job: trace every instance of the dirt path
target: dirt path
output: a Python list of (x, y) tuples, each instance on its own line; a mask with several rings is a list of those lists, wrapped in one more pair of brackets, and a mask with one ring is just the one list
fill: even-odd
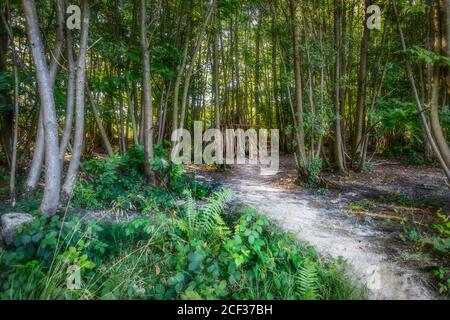
[[(257, 209), (274, 221), (278, 222), (285, 230), (293, 232), (298, 235), (299, 239), (313, 245), (321, 254), (335, 258), (344, 258), (347, 262), (354, 278), (368, 287), (369, 299), (434, 299), (435, 295), (427, 284), (429, 280), (426, 272), (430, 267), (422, 262), (427, 259), (415, 253), (408, 253), (403, 244), (390, 233), (388, 228), (380, 229), (374, 221), (358, 217), (346, 210), (347, 194), (337, 193), (321, 194), (295, 187), (291, 180), (295, 174), (291, 166), (282, 163), (281, 172), (275, 176), (267, 176), (256, 166), (236, 166), (224, 173), (196, 169), (196, 177), (218, 182), (235, 190), (237, 200)], [(284, 162), (292, 160), (284, 158)]]

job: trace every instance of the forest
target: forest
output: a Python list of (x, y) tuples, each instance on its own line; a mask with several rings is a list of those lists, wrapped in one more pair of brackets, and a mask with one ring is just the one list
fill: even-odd
[[(450, 0), (14, 0), (0, 0), (0, 300), (60, 299), (77, 300), (198, 300), (202, 299), (277, 300), (449, 299), (450, 289)], [(217, 139), (229, 133), (245, 134), (240, 155), (271, 155), (272, 162), (223, 163), (216, 159), (230, 158), (228, 151), (213, 150), (215, 162), (202, 164), (204, 155), (195, 153), (210, 140), (222, 147), (230, 145), (229, 139)], [(208, 130), (217, 134), (200, 136), (200, 141), (184, 152), (184, 163), (172, 161), (176, 143), (191, 141), (175, 132), (186, 132), (193, 136)], [(276, 173), (264, 174), (264, 168), (275, 163), (279, 167)], [(258, 147), (251, 143), (252, 133), (258, 134)], [(268, 142), (271, 147), (263, 149), (260, 142)]]

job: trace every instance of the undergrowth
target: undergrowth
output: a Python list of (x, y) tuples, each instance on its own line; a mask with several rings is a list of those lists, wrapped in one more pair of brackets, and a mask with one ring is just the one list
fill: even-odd
[[(234, 196), (231, 191), (210, 187), (193, 179), (185, 173), (182, 167), (169, 164), (160, 149), (153, 166), (160, 182), (158, 187), (147, 187), (142, 180), (142, 148), (133, 148), (126, 156), (87, 161), (70, 203), (71, 211), (62, 210), (51, 219), (36, 214), (39, 196), (19, 203), (19, 209), (36, 215), (34, 222), (20, 227), (12, 247), (0, 250), (0, 299), (362, 299), (365, 293), (346, 277), (344, 263), (324, 260), (312, 248), (297, 241), (294, 236), (284, 233), (251, 208), (228, 205)], [(85, 217), (77, 212), (101, 208), (122, 211), (135, 211), (139, 213), (134, 219), (115, 223)]]
[[(63, 223), (57, 216), (48, 221), (42, 218), (23, 228), (15, 238), (16, 249), (0, 253), (0, 299), (354, 299), (363, 297), (361, 292), (344, 276), (344, 265), (327, 262), (318, 256), (312, 248), (299, 243), (292, 237), (270, 226), (267, 220), (251, 209), (241, 209), (228, 216), (222, 215), (231, 194), (228, 190), (213, 194), (206, 204), (198, 208), (189, 200), (177, 217), (160, 214), (150, 217), (142, 217), (132, 221), (108, 225), (93, 221), (85, 221), (73, 218)], [(78, 290), (68, 290), (67, 279), (71, 270), (79, 270), (81, 286)]]
[(419, 250), (425, 250), (432, 253), (435, 258), (437, 267), (433, 274), (436, 280), (437, 291), (444, 297), (449, 298), (450, 296), (450, 221), (449, 216), (445, 214), (441, 210), (436, 213), (436, 219), (434, 223), (421, 224), (412, 222), (406, 223), (404, 221), (403, 226), (404, 231), (401, 235), (402, 240), (414, 243)]

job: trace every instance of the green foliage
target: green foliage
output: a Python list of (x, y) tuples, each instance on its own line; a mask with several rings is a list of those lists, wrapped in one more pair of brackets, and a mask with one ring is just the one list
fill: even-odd
[(144, 164), (144, 151), (142, 146), (136, 146), (129, 149), (124, 156), (115, 156), (102, 159), (89, 160), (84, 163), (86, 174), (77, 182), (71, 204), (76, 208), (96, 209), (111, 208), (117, 213), (132, 211), (150, 212), (159, 211), (164, 207), (168, 209), (171, 205), (174, 198), (170, 191), (177, 195), (181, 195), (184, 189), (189, 188), (193, 193), (195, 198), (204, 198), (211, 192), (210, 188), (204, 183), (196, 181), (186, 175), (183, 166), (173, 164), (167, 160), (167, 151), (161, 146), (155, 146), (155, 156), (152, 166), (165, 189), (147, 186), (143, 180)]
[(449, 67), (450, 65), (450, 60), (448, 57), (440, 55), (434, 52), (418, 46), (413, 46), (412, 48), (407, 51), (412, 59), (417, 60), (424, 63), (424, 64), (431, 65), (435, 65), (443, 67)]
[[(333, 263), (323, 263), (311, 247), (306, 247), (289, 236), (270, 226), (268, 220), (258, 215), (254, 210), (240, 209), (234, 212), (224, 213), (225, 204), (231, 200), (231, 191), (223, 190), (212, 195), (199, 209), (190, 191), (183, 192), (187, 200), (182, 211), (172, 217), (158, 213), (151, 217), (144, 217), (117, 224), (102, 224), (98, 222), (72, 218), (66, 221), (54, 216), (50, 221), (41, 217), (20, 230), (15, 239), (16, 249), (0, 252), (0, 299), (79, 299), (83, 298), (110, 299), (316, 299), (356, 298), (361, 297), (361, 292), (344, 277), (341, 267)], [(67, 269), (74, 265), (79, 267), (82, 283), (82, 290), (69, 291), (66, 286)]]
[(318, 185), (320, 177), (320, 175), (322, 171), (324, 166), (324, 161), (320, 158), (315, 158), (307, 162), (303, 161), (300, 161), (299, 165), (299, 169), (301, 172), (301, 176), (306, 178), (305, 179), (304, 183), (305, 182), (307, 186), (313, 187)]
[(433, 273), (437, 281), (438, 292), (443, 296), (447, 296), (447, 299), (450, 295), (450, 268), (440, 268), (436, 270)]
[(306, 260), (302, 267), (298, 271), (295, 278), (296, 284), (296, 292), (300, 298), (311, 300), (317, 299), (319, 297), (318, 290), (319, 279), (317, 273), (316, 267), (314, 263), (310, 260)]
[(442, 266), (433, 272), (437, 283), (436, 283), (438, 292), (443, 296), (448, 296), (450, 293), (450, 272), (448, 268), (450, 260), (450, 221), (448, 215), (443, 214), (441, 210), (436, 213), (436, 219), (434, 223), (430, 224), (409, 224), (403, 223), (404, 231), (401, 237), (404, 241), (410, 241), (416, 244), (419, 249), (431, 251), (440, 262), (438, 264)]
[(373, 124), (375, 125), (375, 135), (379, 140), (378, 145), (380, 153), (386, 155), (392, 155), (399, 156), (404, 155), (418, 163), (425, 162), (420, 154), (424, 151), (422, 146), (423, 138), (415, 104), (410, 101), (403, 101), (396, 98), (390, 99), (381, 99), (378, 101), (379, 107), (369, 115)]

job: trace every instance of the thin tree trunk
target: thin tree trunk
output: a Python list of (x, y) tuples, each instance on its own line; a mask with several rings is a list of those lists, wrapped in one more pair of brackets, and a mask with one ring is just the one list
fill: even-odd
[(261, 93), (260, 84), (261, 62), (261, 43), (262, 21), (262, 15), (261, 10), (258, 10), (257, 25), (256, 31), (255, 58), (255, 73), (254, 88), (255, 110), (256, 126), (260, 126), (260, 113), (261, 97), (260, 99)]
[(118, 95), (119, 101), (119, 143), (122, 156), (126, 153), (126, 147), (125, 126), (124, 104), (122, 93), (119, 89)]
[(103, 145), (106, 151), (110, 157), (114, 155), (114, 153), (112, 147), (105, 129), (103, 125), (93, 97), (92, 93), (89, 89), (88, 85), (86, 80), (86, 90), (91, 107), (94, 117), (96, 123), (99, 129), (102, 140)]
[[(366, 22), (368, 18), (368, 14), (366, 12), (364, 23), (364, 30), (362, 39), (361, 43), (360, 58), (360, 62), (358, 78), (358, 86), (356, 108), (356, 120), (354, 138), (353, 150), (356, 155), (361, 156), (363, 143), (362, 142), (364, 129), (365, 125), (366, 111), (366, 95), (367, 73), (367, 62), (369, 45), (369, 41), (370, 31), (367, 27)], [(365, 0), (365, 4), (364, 11), (367, 12), (366, 8), (371, 5), (371, 0)]]
[(168, 85), (167, 92), (165, 96), (163, 108), (162, 112), (163, 112), (159, 130), (158, 140), (158, 144), (160, 144), (163, 142), (166, 129), (166, 125), (168, 108), (169, 99), (172, 85), (172, 81), (170, 81)]
[(147, 39), (146, 16), (146, 0), (141, 0), (141, 44), (142, 56), (143, 78), (142, 90), (143, 102), (144, 132), (145, 169), (145, 179), (148, 184), (155, 184), (155, 176), (151, 167), (153, 159), (153, 121), (152, 98), (152, 90), (150, 70), (150, 60), (149, 45)]
[[(19, 81), (18, 68), (15, 62), (14, 65), (14, 114), (13, 137), (12, 154), (11, 163), (10, 186), (10, 192), (12, 208), (16, 206), (16, 179), (17, 157), (18, 138), (18, 134), (19, 126), (18, 128), (19, 116)], [(14, 46), (14, 42), (12, 45)]]
[(296, 111), (297, 125), (298, 125), (296, 129), (298, 138), (298, 142), (297, 144), (299, 161), (306, 163), (307, 159), (306, 155), (305, 142), (304, 126), (303, 111), (303, 103), (302, 82), (300, 58), (300, 35), (298, 30), (297, 21), (297, 5), (294, 0), (290, 0), (290, 9), (292, 29), (292, 37), (294, 49), (294, 63), (295, 83)]
[[(45, 141), (43, 119), (44, 115), (43, 111), (39, 111), (39, 116), (35, 147), (31, 165), (29, 170), (29, 174), (25, 183), (25, 192), (24, 194), (25, 198), (31, 197), (34, 193), (38, 185), (44, 160)], [(62, 53), (62, 46), (64, 42), (64, 12), (63, 1), (59, 0), (56, 2), (57, 16), (57, 31), (56, 33), (57, 37), (56, 44), (52, 52), (51, 57), (52, 58), (49, 70), (49, 74), (50, 84), (53, 89), (55, 83), (57, 72), (59, 68), (59, 63)], [(40, 109), (43, 109), (42, 105)]]
[(343, 136), (342, 133), (341, 105), (341, 88), (340, 84), (341, 72), (341, 25), (340, 27), (342, 5), (340, 0), (334, 0), (335, 20), (335, 46), (336, 54), (335, 77), (335, 138), (334, 144), (335, 162), (337, 168), (340, 173), (346, 173)]
[[(11, 167), (11, 163), (13, 144), (11, 133), (13, 132), (13, 125), (14, 115), (13, 111), (8, 108), (0, 112), (0, 142), (3, 146), (6, 161), (9, 167)], [(8, 48), (8, 37), (10, 41), (11, 35), (9, 30), (9, 13), (10, 11), (6, 4), (2, 4), (0, 7), (1, 12), (0, 13), (1, 18), (0, 29), (0, 73), (7, 72), (7, 67), (6, 56)], [(12, 105), (12, 99), (7, 88), (2, 88), (0, 91), (0, 105)]]
[(29, 42), (36, 70), (36, 74), (39, 88), (39, 92), (42, 109), (43, 122), (45, 141), (46, 168), (44, 196), (40, 208), (41, 212), (48, 215), (52, 215), (56, 213), (59, 204), (61, 183), (61, 174), (59, 158), (58, 126), (56, 118), (56, 112), (55, 103), (53, 95), (53, 88), (47, 64), (44, 53), (44, 49), (39, 27), (38, 19), (34, 0), (22, 0), (25, 13), (25, 17)]
[(138, 133), (136, 120), (133, 103), (132, 98), (132, 94), (129, 90), (129, 87), (127, 83), (127, 94), (128, 106), (128, 110), (131, 120), (133, 136), (133, 140), (135, 145), (139, 145), (139, 133)]
[(62, 188), (62, 199), (64, 203), (68, 201), (73, 189), (80, 166), (80, 162), (84, 141), (84, 126), (85, 104), (86, 65), (86, 59), (88, 40), (90, 13), (90, 9), (88, 0), (82, 0), (82, 16), (83, 14), (80, 42), (80, 47), (77, 65), (76, 84), (76, 106), (75, 127), (74, 142), (72, 148), (72, 154), (70, 163), (65, 182)]
[(178, 124), (179, 102), (179, 92), (181, 83), (186, 66), (187, 62), (189, 46), (190, 40), (189, 42), (190, 32), (190, 23), (189, 23), (184, 46), (183, 51), (183, 55), (182, 62), (178, 69), (177, 75), (174, 88), (173, 114), (173, 119), (172, 121), (174, 130), (178, 128)]
[(66, 113), (64, 130), (62, 136), (59, 156), (61, 164), (61, 167), (63, 167), (65, 154), (68, 146), (72, 131), (74, 113), (75, 85), (75, 78), (76, 74), (74, 58), (73, 53), (73, 47), (71, 31), (67, 28), (67, 67), (68, 71), (67, 90), (67, 96)]
[[(450, 58), (450, 0), (444, 0), (443, 7), (444, 14), (445, 20), (445, 27), (444, 25), (445, 31), (445, 44), (446, 42), (445, 52), (448, 58)], [(450, 87), (450, 68), (447, 68), (447, 87)]]
[(213, 55), (212, 78), (212, 86), (213, 98), (215, 117), (215, 121), (216, 129), (220, 129), (220, 110), (219, 101), (220, 95), (219, 90), (219, 28), (218, 24), (220, 23), (218, 8), (216, 3), (215, 8), (215, 28), (213, 38)]

